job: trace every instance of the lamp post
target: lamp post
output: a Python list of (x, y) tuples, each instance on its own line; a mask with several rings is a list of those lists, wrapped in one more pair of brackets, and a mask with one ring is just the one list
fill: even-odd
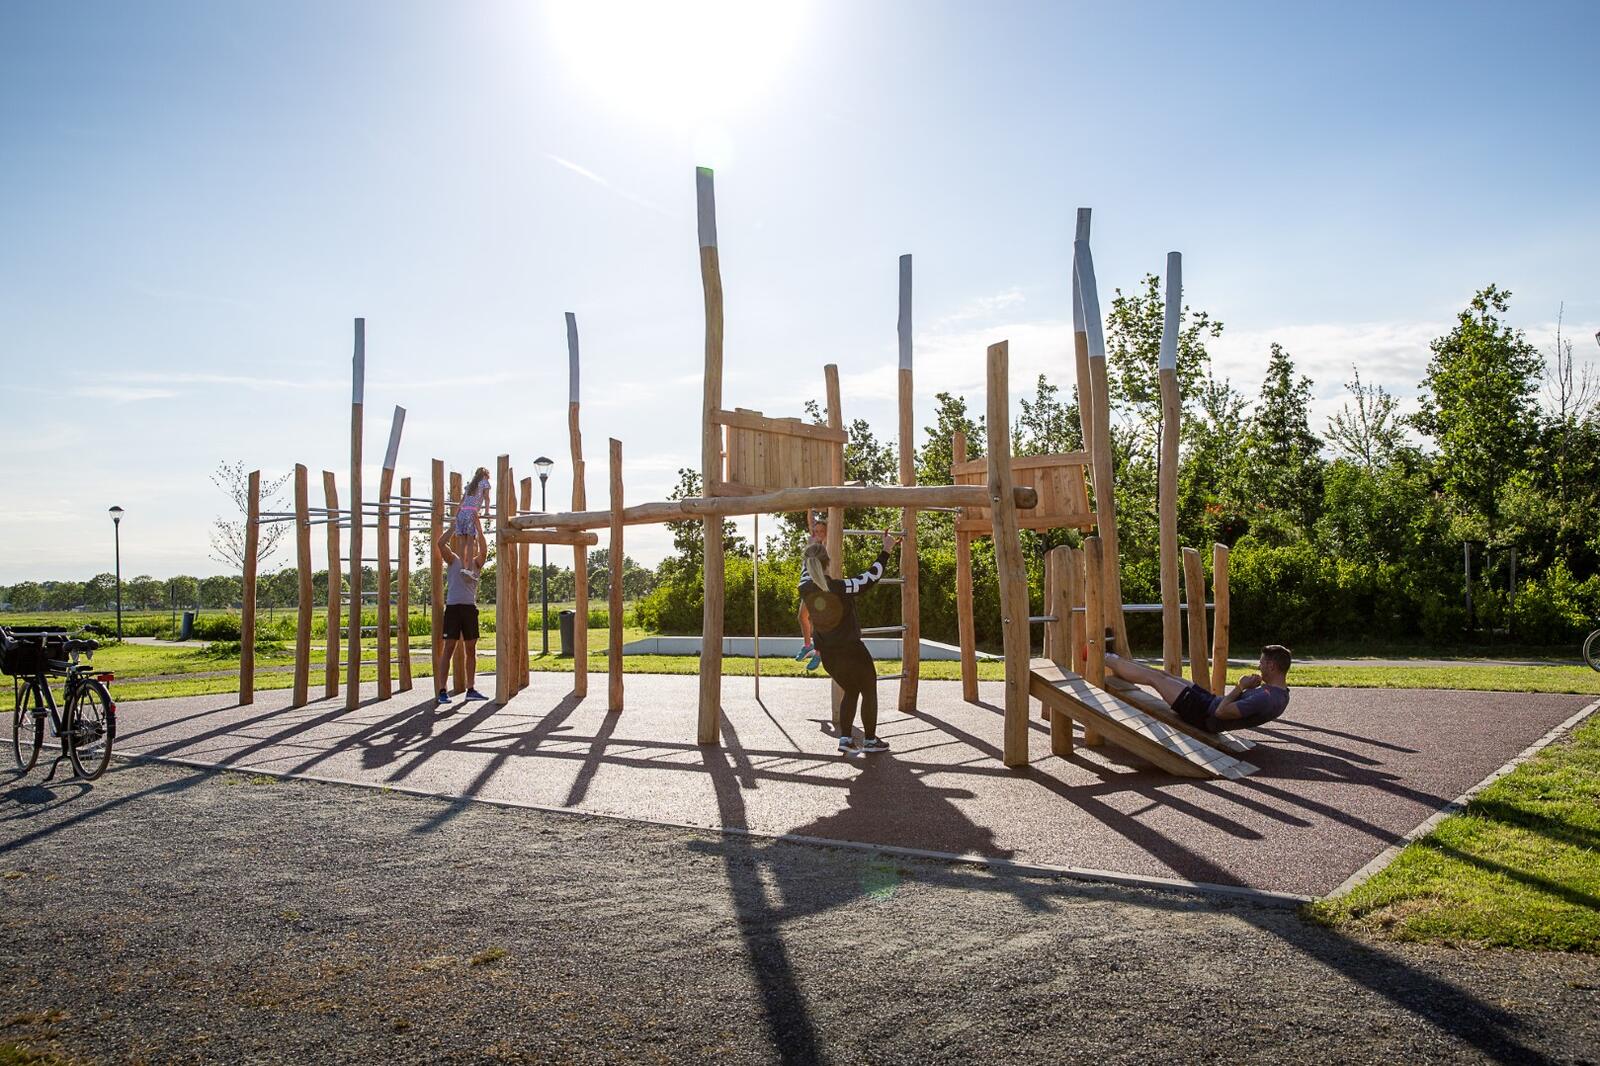
[(114, 505), (108, 509), (114, 525), (116, 590), (117, 630), (118, 641), (122, 639), (123, 635), (122, 618), (122, 594), (120, 572), (120, 524), (123, 514), (123, 508)]
[[(541, 634), (541, 654), (548, 657), (548, 588), (547, 545), (541, 544), (541, 605), (542, 611)], [(554, 461), (542, 455), (533, 461), (540, 483), (540, 508), (542, 513), (547, 510), (546, 497), (546, 487), (548, 477)]]

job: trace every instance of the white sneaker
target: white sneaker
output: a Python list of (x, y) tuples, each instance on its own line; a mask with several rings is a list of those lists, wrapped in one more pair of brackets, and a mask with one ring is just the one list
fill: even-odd
[(847, 754), (855, 754), (857, 750), (853, 736), (841, 736), (838, 741), (838, 749), (840, 753)]

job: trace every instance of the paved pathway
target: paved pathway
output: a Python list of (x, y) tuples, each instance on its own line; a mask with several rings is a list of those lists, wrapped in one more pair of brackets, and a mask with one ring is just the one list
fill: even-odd
[(422, 689), (346, 712), (341, 699), (288, 709), (288, 691), (262, 692), (248, 708), (216, 695), (123, 703), (118, 751), (177, 759), (708, 827), (731, 827), (1308, 894), (1326, 893), (1439, 808), (1591, 701), (1589, 697), (1440, 691), (1303, 689), (1296, 692), (1286, 719), (1251, 734), (1261, 743), (1248, 756), (1261, 772), (1237, 782), (1194, 782), (1171, 778), (1109, 748), (1064, 759), (1050, 756), (1047, 727), (1034, 720), (1031, 767), (1015, 772), (1000, 764), (1001, 685), (984, 683), (978, 706), (962, 702), (956, 682), (923, 682), (918, 713), (885, 712), (879, 726), (894, 753), (865, 759), (840, 757), (827, 730), (828, 686), (814, 679), (764, 679), (759, 704), (746, 677), (725, 679), (723, 747), (695, 745), (696, 677), (629, 674), (623, 713), (606, 714), (605, 676), (591, 675), (591, 695), (581, 702), (570, 696), (570, 674), (533, 674), (532, 685), (504, 708), (477, 702), (438, 708)]

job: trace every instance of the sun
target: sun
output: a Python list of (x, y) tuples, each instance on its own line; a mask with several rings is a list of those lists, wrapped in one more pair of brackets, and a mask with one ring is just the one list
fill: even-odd
[(572, 77), (606, 107), (639, 119), (694, 127), (724, 120), (758, 107), (782, 76), (804, 33), (807, 13), (800, 5), (752, 0), (551, 0), (546, 9), (554, 46)]

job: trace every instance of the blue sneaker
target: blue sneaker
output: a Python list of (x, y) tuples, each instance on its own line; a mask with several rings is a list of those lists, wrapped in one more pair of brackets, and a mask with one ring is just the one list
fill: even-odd
[(437, 698), (437, 703), (440, 705), (446, 705), (450, 702), (447, 690), (440, 689)]
[(473, 687), (469, 687), (465, 694), (464, 699), (469, 701), (476, 700), (485, 700), (488, 698)]
[(816, 671), (821, 665), (820, 656), (813, 652), (811, 656), (805, 667), (808, 672)]
[(813, 647), (808, 643), (803, 645), (802, 649), (794, 657), (794, 661), (803, 661), (813, 655)]

